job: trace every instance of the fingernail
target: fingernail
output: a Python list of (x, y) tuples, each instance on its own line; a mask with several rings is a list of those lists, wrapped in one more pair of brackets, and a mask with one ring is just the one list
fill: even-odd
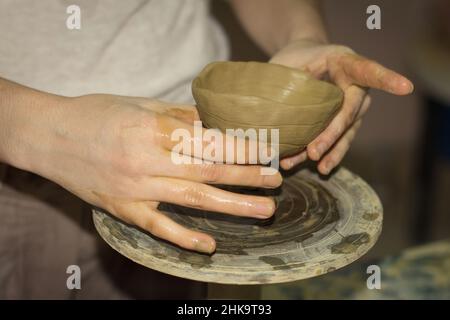
[(202, 241), (197, 239), (193, 240), (196, 242), (195, 247), (196, 250), (205, 253), (210, 253), (214, 252), (214, 244), (209, 241)]
[(402, 87), (406, 89), (407, 93), (412, 93), (414, 91), (414, 87), (413, 83), (408, 80), (404, 81), (401, 85)]
[(266, 203), (259, 203), (255, 205), (255, 207), (258, 213), (255, 215), (256, 217), (265, 219), (270, 217), (273, 213), (275, 209), (275, 206), (273, 202), (271, 201), (263, 201)]
[(282, 178), (280, 174), (278, 173), (277, 173), (273, 175), (268, 175), (264, 176), (264, 181), (263, 183), (264, 187), (270, 188), (274, 188), (280, 186), (282, 182)]

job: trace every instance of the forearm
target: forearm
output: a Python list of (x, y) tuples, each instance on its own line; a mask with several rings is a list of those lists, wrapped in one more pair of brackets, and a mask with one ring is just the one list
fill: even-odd
[(320, 10), (319, 2), (315, 0), (233, 0), (232, 5), (238, 18), (245, 29), (261, 48), (271, 55), (290, 42), (302, 39), (307, 39), (322, 42), (327, 42), (327, 36)]
[(52, 148), (55, 125), (59, 119), (60, 114), (58, 108), (66, 98), (46, 93), (31, 89), (10, 81), (0, 78), (0, 161), (19, 168), (41, 174), (42, 169), (47, 160), (48, 150)]

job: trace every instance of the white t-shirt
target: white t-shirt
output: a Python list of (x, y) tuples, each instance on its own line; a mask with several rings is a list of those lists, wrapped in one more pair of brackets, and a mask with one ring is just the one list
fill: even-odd
[[(74, 96), (92, 93), (108, 93), (122, 95), (152, 97), (171, 102), (187, 103), (192, 102), (190, 87), (192, 79), (207, 63), (217, 60), (226, 60), (229, 54), (228, 45), (222, 30), (209, 14), (209, 2), (205, 0), (49, 0), (42, 1), (29, 0), (0, 0), (0, 77), (41, 90), (61, 95)], [(70, 14), (66, 12), (67, 7), (74, 4), (79, 6), (81, 14), (81, 29), (70, 30), (65, 24)]]

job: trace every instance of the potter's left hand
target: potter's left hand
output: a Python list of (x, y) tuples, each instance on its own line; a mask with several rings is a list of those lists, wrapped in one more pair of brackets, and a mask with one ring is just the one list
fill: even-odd
[(301, 69), (320, 79), (326, 78), (341, 88), (344, 92), (344, 101), (341, 109), (324, 131), (309, 144), (305, 150), (294, 156), (281, 160), (280, 164), (283, 169), (289, 169), (309, 158), (318, 162), (318, 169), (321, 174), (328, 174), (342, 160), (361, 123), (361, 118), (369, 107), (371, 100), (367, 92), (369, 88), (379, 89), (395, 95), (407, 95), (413, 91), (413, 84), (403, 76), (373, 61), (359, 55), (349, 48), (344, 46), (318, 43), (313, 41), (300, 40), (291, 43), (275, 54), (270, 62)]

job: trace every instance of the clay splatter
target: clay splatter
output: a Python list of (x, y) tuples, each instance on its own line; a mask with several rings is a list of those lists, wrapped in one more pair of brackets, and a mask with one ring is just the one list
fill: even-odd
[(190, 264), (192, 268), (197, 269), (203, 268), (207, 268), (211, 265), (212, 261), (211, 256), (204, 254), (197, 253), (195, 252), (181, 251), (178, 257), (181, 261)]
[(377, 219), (380, 215), (379, 213), (373, 212), (374, 213), (369, 212), (368, 213), (364, 213), (363, 215), (363, 219), (370, 221), (373, 221)]
[(367, 243), (370, 241), (370, 237), (367, 233), (363, 233), (353, 234), (343, 238), (341, 242), (332, 246), (331, 251), (334, 254), (346, 254), (354, 252), (363, 244)]
[(132, 247), (136, 249), (138, 248), (138, 244), (136, 239), (134, 237), (134, 233), (129, 230), (125, 228), (123, 228), (123, 226), (124, 225), (115, 223), (115, 220), (106, 218), (106, 216), (105, 216), (102, 221), (103, 223), (108, 229), (111, 235), (115, 237), (115, 239), (129, 243)]
[(290, 267), (281, 259), (276, 257), (270, 256), (262, 256), (258, 258), (258, 259), (272, 266), (274, 270), (278, 270), (289, 269)]

